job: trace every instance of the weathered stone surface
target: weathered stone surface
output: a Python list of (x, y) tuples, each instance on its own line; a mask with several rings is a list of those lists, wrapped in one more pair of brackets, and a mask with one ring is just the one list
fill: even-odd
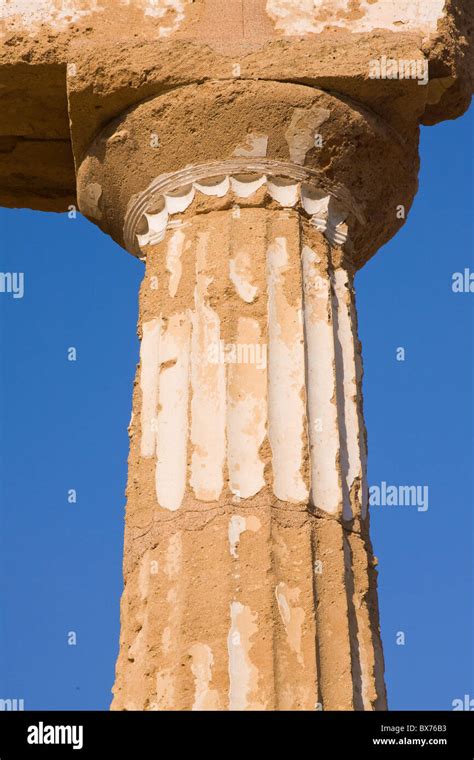
[[(0, 21), (0, 102), (2, 106), (1, 133), (18, 142), (25, 139), (35, 140), (41, 166), (44, 142), (70, 138), (66, 104), (69, 98), (75, 159), (80, 161), (97, 132), (129, 107), (169, 89), (207, 81), (235, 78), (236, 65), (240, 67), (239, 78), (300, 82), (351, 97), (380, 115), (399, 130), (460, 115), (467, 107), (472, 89), (472, 49), (467, 48), (472, 32), (472, 6), (468, 0), (435, 0), (428, 4), (412, 0), (400, 1), (334, 0), (330, 3), (280, 0), (237, 0), (231, 4), (220, 0), (148, 0), (54, 1), (10, 0)], [(75, 193), (71, 157), (60, 156), (50, 167), (56, 174), (36, 188), (34, 166), (17, 151), (17, 172), (4, 165), (1, 202), (6, 205), (26, 205), (44, 209), (45, 197), (53, 195), (55, 210), (64, 210)], [(421, 88), (414, 80), (391, 80), (387, 98), (387, 81), (369, 79), (369, 62), (384, 55), (399, 60), (430, 60), (430, 85)], [(39, 112), (35, 103), (52, 104)]]
[[(146, 101), (112, 122), (96, 137), (78, 171), (79, 208), (133, 253), (133, 230), (126, 241), (125, 230), (137, 196), (147, 190), (156, 178), (177, 174), (178, 186), (192, 180), (180, 177), (187, 167), (203, 166), (207, 176), (233, 173), (227, 167), (241, 165), (234, 173), (252, 171), (256, 161), (263, 160), (261, 174), (285, 174), (284, 164), (300, 165), (309, 180), (323, 189), (329, 189), (350, 212), (351, 240), (355, 267), (360, 267), (403, 223), (395, 211), (400, 203), (409, 209), (417, 186), (417, 128), (403, 138), (382, 119), (352, 101), (303, 85), (263, 81), (259, 82), (235, 80), (184, 87)], [(102, 193), (95, 210), (81, 201), (87, 188), (100, 186)], [(244, 150), (250, 135), (264, 140), (263, 146), (252, 150)], [(156, 201), (156, 192), (150, 192), (152, 202)]]
[(387, 708), (376, 594), (376, 570), (370, 542), (366, 476), (367, 443), (362, 410), (362, 361), (353, 288), (353, 275), (403, 224), (417, 188), (419, 126), (458, 116), (467, 108), (472, 91), (472, 4), (467, 0), (74, 0), (8, 0), (0, 24), (0, 204), (58, 211), (75, 202), (84, 215), (147, 265), (140, 295), (140, 362), (134, 387), (130, 442), (120, 646), (113, 709), (367, 710)]
[(141, 361), (134, 392), (124, 570), (127, 581), (122, 604), (122, 634), (113, 709), (254, 709), (258, 710), (383, 709), (386, 705), (375, 587), (375, 572), (368, 534), (365, 471), (366, 446), (360, 401), (361, 365), (350, 271), (339, 246), (331, 248), (321, 232), (302, 220), (297, 210), (255, 207), (197, 213), (192, 208), (158, 245), (146, 244), (147, 268), (140, 295)]

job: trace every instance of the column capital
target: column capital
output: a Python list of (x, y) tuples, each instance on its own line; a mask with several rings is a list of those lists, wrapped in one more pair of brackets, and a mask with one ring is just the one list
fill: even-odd
[[(113, 121), (92, 142), (78, 169), (78, 197), (80, 210), (130, 252), (142, 257), (145, 244), (160, 242), (169, 225), (190, 215), (237, 206), (257, 206), (295, 208), (330, 240), (331, 245), (341, 245), (357, 270), (401, 227), (417, 187), (417, 134), (401, 135), (379, 117), (346, 98), (299, 84), (236, 80), (183, 87), (145, 101)], [(396, 213), (401, 206), (405, 213)]]

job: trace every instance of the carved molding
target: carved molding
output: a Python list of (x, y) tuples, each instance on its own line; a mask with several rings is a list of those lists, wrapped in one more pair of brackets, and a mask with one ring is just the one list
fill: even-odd
[(353, 203), (347, 190), (332, 183), (299, 165), (263, 159), (250, 161), (246, 158), (191, 167), (169, 174), (159, 176), (141, 193), (132, 197), (128, 207), (124, 225), (124, 240), (127, 250), (138, 256), (146, 245), (157, 244), (163, 240), (173, 215), (184, 213), (191, 205), (197, 195), (220, 197), (231, 196), (237, 205), (242, 200), (248, 200), (263, 187), (268, 195), (283, 208), (296, 208), (307, 216), (312, 224), (325, 235), (331, 245), (344, 245), (348, 239), (348, 224), (351, 215), (364, 222), (361, 212)]

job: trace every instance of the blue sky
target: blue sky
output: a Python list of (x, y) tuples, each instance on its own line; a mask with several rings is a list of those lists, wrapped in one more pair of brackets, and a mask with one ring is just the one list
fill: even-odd
[[(0, 698), (24, 698), (26, 709), (108, 709), (118, 645), (125, 482), (132, 384), (138, 355), (136, 332), (137, 294), (144, 267), (82, 217), (0, 209), (0, 272), (25, 272), (24, 298), (0, 295)], [(473, 366), (473, 294), (452, 292), (452, 273), (473, 270), (473, 109), (461, 119), (422, 130), (420, 189), (405, 228), (356, 276), (359, 324), (364, 356), (364, 405), (369, 438), (369, 484), (429, 486), (429, 510), (422, 512), (413, 507), (372, 507), (372, 541), (379, 561), (379, 591), (389, 704), (392, 709), (451, 709), (453, 700), (474, 694), (473, 671)], [(70, 346), (77, 350), (77, 362), (67, 361)], [(68, 503), (68, 490), (77, 490), (77, 503)], [(398, 348), (405, 348), (405, 361), (397, 361)], [(76, 645), (68, 644), (68, 633), (76, 634)]]

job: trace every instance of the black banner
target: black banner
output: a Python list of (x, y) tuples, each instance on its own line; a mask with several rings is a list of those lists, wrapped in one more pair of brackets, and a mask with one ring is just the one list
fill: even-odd
[(345, 751), (361, 756), (380, 757), (450, 758), (457, 760), (474, 759), (474, 720), (471, 712), (346, 712), (247, 712), (243, 713), (179, 712), (0, 712), (0, 760), (16, 760), (23, 757), (109, 757), (116, 752), (121, 756), (154, 756), (158, 758), (172, 749), (174, 758), (189, 747), (195, 752), (220, 747), (219, 754), (223, 753), (222, 732), (228, 732), (228, 747), (251, 755), (256, 747), (255, 740), (268, 751), (274, 746), (281, 751), (286, 743), (293, 744), (292, 755), (300, 750), (322, 759), (321, 750), (332, 751), (337, 758)]

